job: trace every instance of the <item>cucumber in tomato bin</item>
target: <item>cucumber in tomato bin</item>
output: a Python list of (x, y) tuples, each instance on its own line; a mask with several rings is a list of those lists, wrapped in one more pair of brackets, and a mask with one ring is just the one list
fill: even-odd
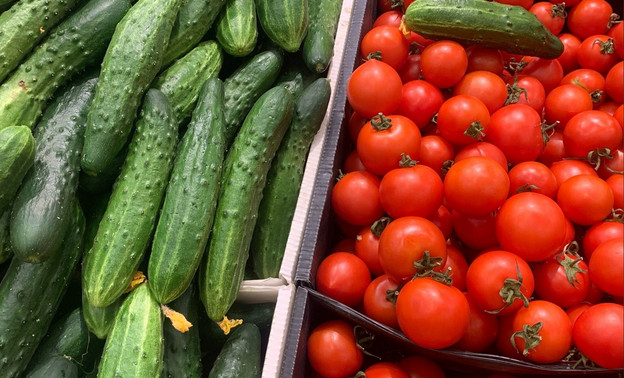
[(279, 0), (255, 0), (257, 15), (259, 23), (267, 36), (286, 51), (293, 53), (299, 50), (307, 31), (309, 22), (308, 5), (308, 0), (291, 0), (287, 1)]
[(29, 128), (25, 126), (11, 126), (0, 130), (0, 162), (0, 212), (10, 209), (13, 200), (24, 178), (34, 162), (35, 150), (34, 138)]
[(302, 55), (306, 65), (312, 72), (321, 73), (326, 71), (332, 59), (338, 23), (342, 7), (342, 1), (338, 0), (319, 0), (309, 2), (309, 21), (308, 31), (303, 42)]
[(216, 21), (216, 38), (227, 53), (233, 56), (240, 57), (245, 56), (251, 53), (255, 47), (258, 35), (256, 12), (254, 0), (230, 0), (221, 11)]

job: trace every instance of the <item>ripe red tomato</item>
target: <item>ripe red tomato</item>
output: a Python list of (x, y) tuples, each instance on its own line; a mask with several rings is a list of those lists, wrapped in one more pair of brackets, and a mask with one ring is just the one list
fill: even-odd
[(354, 253), (364, 261), (373, 276), (378, 276), (384, 273), (383, 269), (379, 261), (379, 237), (373, 233), (371, 225), (362, 228), (355, 238)]
[(404, 85), (410, 81), (419, 80), (421, 76), (421, 54), (410, 54), (407, 58), (406, 62), (398, 72)]
[(586, 298), (589, 293), (591, 285), (587, 264), (580, 258), (568, 253), (555, 256), (543, 262), (536, 264), (533, 269), (535, 281), (535, 291), (539, 298), (549, 301), (563, 308), (571, 307), (580, 303)]
[(610, 4), (604, 0), (584, 0), (574, 6), (569, 10), (566, 23), (569, 30), (580, 39), (584, 39), (592, 35), (607, 33), (613, 10)]
[(566, 217), (576, 224), (589, 226), (601, 221), (609, 215), (613, 206), (613, 193), (608, 184), (603, 180), (595, 176), (587, 175), (577, 175), (566, 180), (560, 186), (557, 195), (557, 202)]
[(378, 362), (368, 367), (365, 371), (365, 377), (370, 378), (410, 378), (401, 368), (394, 364), (389, 362)]
[(567, 154), (572, 157), (577, 157), (582, 158), (587, 157), (590, 151), (606, 148), (614, 151), (622, 146), (622, 129), (614, 117), (600, 111), (593, 110), (589, 110), (580, 113), (572, 117), (566, 125), (563, 135), (563, 139)]
[(511, 342), (511, 337), (514, 332), (513, 328), (513, 324), (514, 314), (502, 316), (498, 316), (499, 324), (497, 333), (497, 337), (495, 343), (498, 353), (504, 356), (520, 360), (526, 360), (526, 358), (518, 351), (514, 348)]
[(392, 66), (397, 71), (406, 63), (409, 52), (409, 43), (401, 31), (397, 27), (389, 25), (381, 25), (372, 28), (364, 34), (360, 47), (361, 57), (364, 59), (378, 59)]
[[(397, 28), (400, 26), (403, 14), (400, 10), (392, 9), (383, 10), (383, 12), (375, 20), (372, 27), (374, 28), (378, 26), (387, 25), (393, 26)], [(378, 9), (378, 11), (382, 11), (382, 9)]]
[(363, 171), (367, 169), (362, 163), (358, 155), (356, 150), (353, 150), (347, 157), (344, 162), (342, 167), (343, 173), (347, 173), (357, 171)]
[(498, 240), (496, 235), (495, 222), (496, 218), (494, 212), (478, 216), (465, 215), (453, 209), (452, 216), (454, 230), (457, 237), (463, 244), (470, 248), (481, 250), (496, 246), (498, 245)]
[(605, 180), (611, 188), (614, 194), (614, 202), (613, 209), (624, 209), (624, 179), (622, 174), (614, 174)]
[(379, 187), (380, 181), (378, 177), (366, 171), (356, 171), (345, 174), (335, 185), (332, 190), (332, 207), (337, 216), (350, 224), (360, 226), (369, 225), (378, 219), (383, 215), (383, 209), (379, 201)]
[(401, 101), (396, 113), (408, 117), (421, 129), (425, 128), (430, 122), (434, 115), (437, 113), (444, 101), (444, 98), (440, 90), (429, 82), (422, 80), (415, 80), (406, 83), (403, 85)]
[(561, 32), (565, 24), (566, 17), (565, 6), (564, 4), (554, 4), (544, 1), (536, 2), (529, 8), (529, 12), (533, 13), (546, 27), (552, 34), (557, 35)]
[(455, 86), (453, 90), (453, 95), (470, 95), (475, 97), (482, 101), (491, 114), (498, 109), (504, 104), (507, 97), (507, 88), (505, 83), (501, 77), (489, 71), (474, 71), (466, 74)]
[(473, 45), (466, 48), (466, 52), (468, 59), (468, 67), (466, 72), (481, 71), (488, 71), (498, 75), (502, 73), (504, 67), (502, 54), (498, 50), (480, 46)]
[(588, 229), (587, 230), (584, 235), (582, 245), (583, 254), (585, 261), (589, 262), (594, 251), (600, 244), (611, 239), (620, 238), (620, 239), (624, 238), (624, 223), (609, 221), (603, 221), (595, 224)]
[(577, 319), (584, 311), (588, 309), (592, 306), (590, 303), (586, 302), (582, 302), (582, 303), (572, 306), (566, 309), (565, 310), (568, 315), (568, 316), (573, 327)]
[(446, 40), (440, 40), (429, 45), (422, 51), (421, 58), (421, 67), (423, 77), (429, 82), (440, 88), (448, 88), (457, 84), (464, 75), (467, 69), (468, 61), (467, 55), (465, 49), (457, 42)]
[(437, 121), (438, 130), (443, 137), (453, 144), (463, 146), (473, 143), (483, 138), (488, 132), (488, 127), (490, 120), (490, 114), (486, 105), (476, 97), (468, 95), (456, 95), (445, 101), (439, 109)]
[(395, 306), (396, 296), (392, 293), (397, 292), (398, 294), (399, 283), (387, 275), (381, 275), (373, 280), (366, 289), (363, 302), (364, 313), (370, 318), (390, 327), (398, 329)]
[(344, 238), (339, 241), (333, 245), (332, 246), (330, 253), (339, 252), (344, 252), (355, 253), (355, 240), (352, 238)]
[(615, 238), (606, 241), (597, 246), (593, 252), (592, 257), (589, 262), (589, 271), (591, 280), (603, 291), (616, 297), (624, 297), (624, 242), (622, 238)]
[(614, 174), (620, 173), (624, 172), (624, 152), (621, 148), (600, 157), (600, 163), (597, 170), (598, 175), (603, 179), (607, 179)]
[(593, 306), (585, 311), (579, 316), (574, 324), (573, 331), (573, 342), (580, 352), (601, 367), (611, 369), (620, 369), (624, 367), (624, 308), (622, 305), (613, 303), (601, 303)]
[(371, 281), (370, 273), (365, 263), (358, 257), (352, 253), (344, 252), (337, 252), (329, 255), (322, 260), (318, 267), (316, 275), (316, 287), (319, 292), (348, 306), (354, 307), (361, 303), (366, 289)]
[(508, 171), (508, 163), (505, 155), (502, 150), (493, 144), (488, 142), (476, 142), (463, 147), (456, 155), (454, 161), (457, 162), (462, 160), (468, 157), (475, 156), (480, 156), (487, 157), (498, 162), (505, 171)]
[(580, 68), (566, 74), (561, 81), (560, 85), (567, 84), (574, 84), (586, 90), (590, 94), (592, 101), (596, 104), (604, 102), (605, 98), (603, 94), (605, 89), (605, 77), (596, 70), (584, 68)]
[(307, 354), (308, 360), (313, 369), (324, 377), (342, 378), (346, 376), (353, 376), (360, 368), (363, 361), (363, 355), (362, 350), (358, 347), (354, 336), (353, 327), (343, 320), (332, 320), (321, 324), (313, 329), (308, 338), (307, 345)]
[(541, 58), (524, 58), (529, 61), (526, 66), (520, 71), (521, 74), (535, 77), (541, 82), (544, 87), (546, 94), (556, 87), (563, 77), (563, 68), (557, 59), (552, 60)]
[[(394, 169), (386, 173), (382, 178), (379, 190), (381, 204), (385, 211), (390, 217), (395, 218), (407, 216), (417, 216), (427, 218), (434, 214), (442, 203), (443, 193), (443, 183), (439, 175), (432, 168), (418, 164), (412, 167), (400, 168)], [(414, 195), (415, 191), (419, 195)]]
[(577, 55), (581, 42), (579, 38), (572, 34), (568, 33), (564, 33), (559, 35), (559, 37), (564, 46), (564, 51), (557, 59), (560, 63), (564, 72), (569, 72), (579, 67), (577, 59)]
[(475, 353), (483, 352), (491, 346), (495, 342), (498, 329), (498, 320), (497, 316), (485, 312), (477, 306), (469, 293), (464, 293), (469, 304), (470, 308), (470, 318), (468, 328), (462, 337), (454, 346), (454, 348)]
[(616, 53), (620, 59), (624, 59), (624, 24), (621, 22), (617, 22), (608, 32), (609, 36), (614, 39), (614, 47)]
[(546, 97), (545, 104), (545, 121), (550, 124), (558, 122), (557, 127), (564, 128), (568, 121), (575, 115), (584, 111), (593, 110), (593, 101), (588, 91), (578, 85), (570, 84), (563, 84), (553, 89)]
[(423, 347), (434, 349), (444, 348), (452, 345), (460, 339), (467, 329), (470, 317), (470, 307), (463, 293), (453, 286), (449, 286), (429, 278), (415, 278), (405, 284), (399, 293), (396, 305), (397, 318), (400, 328), (407, 337), (416, 344)]
[(615, 52), (613, 45), (613, 40), (608, 35), (600, 34), (589, 36), (582, 41), (577, 54), (577, 61), (582, 68), (587, 68), (595, 70), (602, 73), (607, 73), (609, 70), (619, 59)]
[(348, 127), (349, 135), (352, 141), (355, 143), (357, 142), (357, 137), (359, 134), (359, 132), (362, 128), (369, 120), (363, 117), (354, 111), (349, 118)]
[(574, 176), (583, 174), (592, 175), (598, 177), (596, 172), (591, 165), (589, 165), (586, 161), (576, 160), (561, 160), (551, 164), (550, 168), (552, 172), (555, 176), (557, 181), (558, 187), (565, 181), (570, 178)]
[(435, 224), (442, 232), (445, 238), (446, 239), (450, 238), (453, 230), (452, 219), (451, 213), (446, 206), (442, 205), (438, 209), (436, 213), (428, 218), (431, 222)]
[(556, 177), (546, 165), (536, 161), (526, 161), (515, 165), (508, 173), (510, 184), (509, 196), (525, 191), (529, 191), (543, 194), (553, 199), (555, 198), (558, 188)]
[(534, 0), (496, 0), (496, 2), (504, 4), (515, 5), (520, 6), (528, 10), (533, 4)]
[(613, 116), (618, 122), (623, 129), (624, 129), (624, 105), (619, 105), (615, 111), (614, 110)]
[(347, 88), (347, 99), (353, 110), (365, 118), (369, 119), (380, 113), (387, 114), (392, 114), (399, 106), (401, 99), (402, 82), (398, 73), (389, 64), (374, 59), (367, 61), (354, 70), (348, 81)]
[(556, 162), (562, 161), (563, 158), (566, 157), (565, 147), (563, 143), (563, 131), (560, 129), (553, 129), (548, 133), (549, 139), (540, 155), (537, 160), (542, 163), (549, 167), (550, 167)]
[(534, 109), (541, 115), (545, 102), (545, 92), (544, 87), (538, 79), (534, 77), (526, 75), (517, 75), (508, 89), (509, 95), (507, 100), (509, 104), (523, 104), (528, 105)]
[(440, 136), (436, 135), (427, 135), (422, 137), (420, 151), (419, 164), (427, 166), (433, 169), (441, 178), (446, 174), (442, 172), (444, 164), (449, 161), (452, 161), (455, 155), (454, 148), (447, 140)]
[(403, 358), (396, 363), (408, 374), (410, 378), (446, 378), (446, 375), (440, 366), (432, 360), (422, 356), (414, 355)]
[(448, 244), (447, 247), (447, 255), (446, 262), (442, 268), (442, 272), (449, 272), (452, 280), (452, 285), (462, 292), (466, 290), (465, 279), (466, 274), (468, 269), (468, 263), (462, 252), (457, 248), (452, 245)]
[(608, 72), (606, 78), (606, 82), (605, 89), (607, 93), (616, 103), (621, 104), (624, 102), (624, 61), (620, 61), (614, 65)]
[(492, 114), (488, 131), (485, 140), (500, 148), (504, 153), (509, 163), (513, 164), (538, 159), (544, 148), (544, 141), (542, 132), (541, 117), (532, 107), (522, 104), (512, 104), (503, 107)]

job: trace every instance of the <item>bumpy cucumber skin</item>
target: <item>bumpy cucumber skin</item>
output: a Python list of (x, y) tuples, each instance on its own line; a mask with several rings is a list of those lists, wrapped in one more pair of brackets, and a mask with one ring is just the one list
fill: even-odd
[(148, 267), (149, 285), (158, 303), (168, 303), (183, 294), (190, 284), (202, 258), (212, 226), (219, 193), (221, 172), (225, 153), (225, 140), (224, 136), (225, 124), (223, 113), (223, 84), (217, 77), (206, 81), (201, 90), (199, 102), (193, 114), (193, 118), (180, 143), (161, 213), (155, 232)]
[(176, 330), (171, 324), (169, 320), (165, 320), (163, 328), (164, 338), (164, 363), (161, 378), (198, 378), (202, 376), (201, 356), (200, 343), (198, 313), (198, 301), (197, 290), (195, 285), (190, 285), (188, 289), (177, 299), (168, 306), (178, 312), (182, 313), (193, 325), (187, 332), (183, 333)]
[(88, 114), (81, 168), (88, 174), (95, 175), (104, 172), (123, 147), (130, 135), (141, 99), (160, 69), (162, 61), (176, 16), (182, 0), (138, 0), (127, 13), (116, 28), (104, 57), (100, 77), (93, 102)]
[(261, 376), (261, 368), (262, 364), (261, 357), (261, 340), (259, 328), (254, 323), (245, 323), (235, 328), (223, 347), (212, 368), (208, 376), (210, 378), (236, 378), (241, 377), (252, 378)]
[(117, 314), (111, 331), (106, 341), (99, 367), (98, 378), (116, 377), (159, 377), (161, 372), (163, 363), (163, 324), (160, 305), (156, 301), (151, 294), (148, 285), (140, 284), (124, 300)]
[(82, 298), (82, 311), (85, 323), (90, 332), (92, 332), (98, 339), (105, 339), (108, 335), (112, 327), (114, 320), (122, 301), (122, 298), (117, 299), (113, 304), (105, 307), (95, 307), (89, 304), (89, 303), (83, 291)]
[(105, 171), (95, 176), (89, 175), (81, 171), (79, 179), (79, 187), (86, 192), (97, 195), (110, 190), (115, 181), (118, 177), (128, 152), (128, 143), (123, 148), (112, 161)]
[(6, 261), (13, 256), (12, 248), (10, 243), (9, 228), (10, 212), (10, 208), (1, 213), (0, 214), (0, 265)]
[(281, 70), (284, 59), (280, 51), (275, 50), (268, 50), (255, 55), (241, 66), (224, 81), (225, 114), (226, 130), (226, 142), (227, 146), (231, 145), (247, 114), (254, 104), (273, 84), (277, 78)]
[(260, 25), (269, 38), (286, 51), (293, 53), (299, 50), (306, 34), (309, 22), (308, 5), (308, 0), (289, 0), (286, 2), (282, 0), (255, 0), (258, 19)]
[(295, 100), (299, 97), (304, 88), (308, 86), (317, 79), (319, 78), (319, 74), (308, 69), (305, 64), (300, 54), (290, 54), (286, 58), (284, 65), (276, 82), (276, 85), (281, 85), (286, 87), (293, 96)]
[(36, 348), (46, 333), (60, 303), (72, 274), (81, 256), (85, 223), (84, 217), (77, 201), (73, 203), (74, 214), (63, 244), (59, 250), (48, 260), (40, 264), (25, 263), (14, 257), (4, 278), (0, 284), (0, 324), (2, 324), (2, 333), (0, 333), (0, 370), (5, 378), (18, 377), (26, 368)]
[(22, 182), (28, 171), (34, 162), (35, 150), (34, 138), (29, 128), (25, 126), (11, 126), (0, 130), (0, 156), (3, 156), (0, 160), (0, 213), (9, 208)]
[(119, 298), (128, 286), (142, 258), (148, 244), (165, 191), (173, 163), (177, 140), (177, 122), (165, 95), (157, 89), (149, 89), (146, 94), (134, 135), (129, 148), (129, 152), (118, 179), (115, 183), (106, 211), (98, 229), (92, 248), (86, 253), (83, 263), (83, 288), (90, 304), (96, 307), (106, 307)]
[(93, 98), (97, 77), (90, 76), (67, 88), (46, 110), (41, 120), (34, 131), (35, 145), (35, 162), (25, 177), (13, 204), (10, 229), (11, 241), (15, 255), (25, 262), (38, 263), (45, 261), (54, 253), (61, 244), (72, 215), (72, 204), (75, 199), (79, 176), (81, 151), (84, 135), (84, 125), (87, 112)]
[(0, 14), (0, 61), (0, 83), (4, 80), (8, 75), (41, 39), (45, 36), (47, 32), (63, 19), (84, 0), (60, 0), (52, 2), (48, 0), (22, 0), (13, 5), (9, 10)]
[(213, 41), (207, 41), (201, 43), (187, 54), (177, 61), (165, 71), (158, 76), (153, 87), (159, 89), (167, 96), (179, 123), (183, 123), (191, 114), (197, 102), (202, 83), (213, 77), (217, 77), (221, 68), (223, 61), (223, 54), (221, 48), (217, 42)]
[(222, 182), (215, 218), (206, 258), (201, 266), (200, 275), (200, 295), (209, 316), (213, 321), (221, 321), (236, 298), (243, 277), (253, 231), (258, 215), (258, 209), (270, 164), (291, 121), (293, 110), (293, 100), (291, 95), (284, 87), (278, 86), (269, 90), (258, 99), (247, 116), (226, 158), (223, 169)]
[(172, 30), (167, 50), (163, 59), (162, 67), (166, 67), (174, 61), (184, 55), (200, 42), (204, 36), (213, 24), (221, 9), (227, 0), (184, 0), (180, 8)]
[(25, 378), (48, 378), (52, 377), (75, 378), (80, 378), (80, 373), (77, 365), (69, 359), (63, 356), (57, 356), (59, 355), (51, 357), (43, 363), (39, 364), (25, 375)]
[(117, 24), (130, 7), (128, 0), (97, 0), (90, 1), (55, 28), (44, 42), (21, 64), (10, 75), (0, 87), (0, 129), (16, 124), (34, 127), (48, 101), (53, 95), (55, 91), (69, 81), (74, 75), (90, 65), (100, 62)]
[(302, 55), (306, 65), (311, 71), (319, 73), (326, 71), (332, 59), (338, 22), (342, 6), (342, 1), (338, 0), (320, 0), (309, 2), (309, 21), (308, 31), (303, 42)]
[(465, 44), (478, 45), (496, 49), (501, 49), (516, 54), (535, 56), (550, 59), (554, 59), (560, 56), (563, 51), (563, 45), (560, 39), (554, 35), (531, 13), (522, 7), (478, 0), (421, 0), (412, 2), (405, 13), (404, 19), (407, 28), (427, 38), (438, 40), (443, 39), (450, 39)]
[(291, 124), (282, 141), (270, 168), (259, 211), (250, 250), (254, 271), (259, 278), (277, 277), (281, 266), (303, 176), (308, 149), (324, 118), (329, 101), (331, 90), (328, 80), (324, 78), (320, 78), (304, 89), (295, 104), (295, 110)]
[(216, 22), (216, 38), (227, 53), (233, 56), (240, 57), (245, 56), (251, 53), (255, 47), (258, 35), (256, 13), (254, 0), (234, 0), (228, 2), (222, 10), (219, 15)]

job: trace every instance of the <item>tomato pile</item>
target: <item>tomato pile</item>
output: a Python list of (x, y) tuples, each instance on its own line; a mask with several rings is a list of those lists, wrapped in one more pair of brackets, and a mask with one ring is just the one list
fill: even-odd
[[(352, 114), (347, 125), (353, 148), (341, 167), (341, 175), (331, 191), (331, 204), (341, 238), (318, 266), (315, 289), (404, 334), (420, 347), (492, 353), (541, 364), (558, 363), (573, 355), (587, 357), (595, 366), (612, 369), (624, 367), (624, 279), (623, 168), (624, 29), (606, 0), (535, 2), (531, 0), (507, 0), (499, 2), (523, 6), (538, 17), (564, 43), (564, 53), (554, 60), (518, 55), (477, 46), (463, 46), (451, 40), (432, 41), (402, 28), (402, 14), (411, 1), (404, 1), (403, 7), (393, 8), (394, 1), (378, 0), (379, 14), (370, 30), (364, 34), (360, 48), (362, 61), (349, 78), (346, 95)], [(361, 360), (352, 360), (355, 371), (362, 369)]]

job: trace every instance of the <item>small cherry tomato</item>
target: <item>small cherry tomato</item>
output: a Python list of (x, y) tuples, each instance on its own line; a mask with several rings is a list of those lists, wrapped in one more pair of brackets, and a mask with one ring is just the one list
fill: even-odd
[(456, 145), (464, 146), (475, 142), (483, 138), (487, 133), (490, 120), (490, 114), (486, 105), (476, 97), (468, 95), (457, 95), (450, 98), (443, 103), (438, 112), (437, 124), (440, 134), (450, 142)]
[(337, 216), (350, 224), (358, 226), (370, 225), (383, 215), (383, 209), (379, 201), (379, 187), (380, 181), (378, 177), (366, 171), (356, 171), (345, 174), (334, 186), (332, 190), (332, 207)]
[(360, 368), (363, 362), (363, 354), (361, 349), (357, 345), (352, 326), (342, 320), (332, 320), (321, 324), (313, 329), (308, 338), (307, 343), (307, 354), (308, 360), (313, 369), (324, 377), (341, 378), (354, 375)]
[(588, 226), (592, 225), (605, 219), (611, 212), (613, 205), (613, 192), (608, 184), (603, 180), (598, 177), (590, 175), (578, 175), (570, 178), (563, 182), (560, 186), (557, 195), (557, 202), (566, 217), (576, 224)]
[(429, 45), (422, 51), (421, 58), (421, 67), (423, 77), (429, 82), (440, 88), (448, 88), (457, 84), (464, 75), (467, 69), (468, 63), (468, 59), (465, 49), (457, 42), (446, 40), (440, 40)]
[(319, 292), (348, 306), (353, 307), (359, 305), (362, 301), (365, 291), (371, 281), (370, 273), (365, 263), (358, 257), (352, 253), (344, 252), (337, 252), (329, 255), (322, 260), (318, 267), (316, 278), (316, 287)]
[(353, 110), (365, 118), (369, 119), (380, 113), (387, 114), (392, 114), (399, 106), (401, 99), (402, 82), (398, 73), (389, 64), (374, 59), (367, 61), (354, 70), (349, 79), (347, 85), (347, 99)]

